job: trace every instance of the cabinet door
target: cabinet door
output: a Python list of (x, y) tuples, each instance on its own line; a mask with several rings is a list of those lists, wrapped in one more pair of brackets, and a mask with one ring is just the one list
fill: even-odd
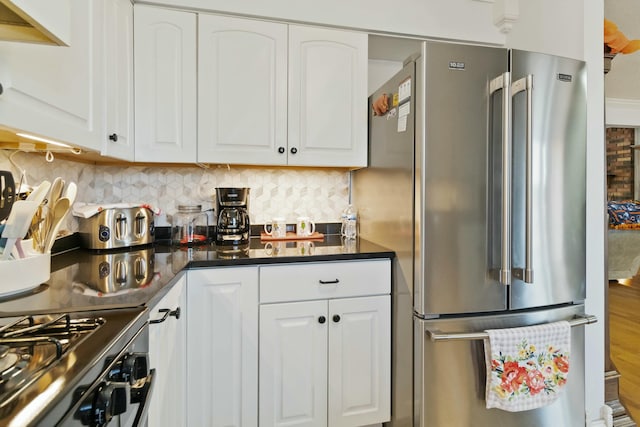
[(391, 365), (390, 352), (391, 347), (390, 326), (390, 295), (330, 300), (329, 305), (329, 363), (328, 402), (329, 426), (334, 427), (359, 426), (390, 421), (390, 369)]
[(103, 83), (102, 44), (103, 30), (101, 2), (96, 0), (70, 0), (71, 22), (71, 43), (69, 47), (48, 46), (9, 42), (0, 42), (0, 76), (4, 91), (0, 96), (0, 120), (2, 125), (97, 151), (101, 148), (103, 132)]
[(353, 32), (291, 25), (289, 29), (289, 79), (288, 164), (310, 166), (367, 166), (367, 76), (368, 40), (366, 34)]
[(196, 98), (196, 14), (135, 4), (134, 10), (134, 37), (135, 125), (135, 160), (146, 162), (195, 162), (197, 149), (196, 114), (197, 103)]
[(187, 303), (189, 308), (187, 317), (188, 329), (187, 345), (188, 363), (188, 417), (186, 426), (257, 427), (258, 395), (258, 267), (226, 267), (215, 269), (189, 270)]
[(206, 162), (248, 164), (286, 164), (287, 82), (287, 26), (283, 24), (199, 14), (198, 59), (198, 162)]
[(316, 301), (260, 305), (260, 422), (261, 426), (308, 426), (327, 427), (327, 333), (328, 329), (327, 308), (327, 300)]
[(161, 323), (149, 324), (149, 359), (151, 368), (155, 369), (154, 383), (148, 417), (150, 426), (159, 427), (165, 426), (169, 427), (186, 425), (186, 384), (187, 379), (186, 360), (186, 276), (183, 276), (173, 287), (169, 292), (150, 312), (150, 320), (161, 319), (165, 314), (160, 309), (168, 309), (174, 312), (178, 307), (180, 311), (180, 317), (171, 316)]
[(113, 0), (104, 2), (104, 21), (105, 25), (104, 36), (105, 92), (106, 113), (105, 122), (105, 131), (103, 135), (102, 154), (130, 161), (134, 160), (133, 121), (133, 6), (130, 0)]

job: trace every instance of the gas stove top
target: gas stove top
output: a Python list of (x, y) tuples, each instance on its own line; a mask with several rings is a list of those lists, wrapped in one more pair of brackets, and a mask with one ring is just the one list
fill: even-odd
[(131, 343), (143, 330), (146, 337), (146, 323), (148, 316), (143, 307), (138, 308), (36, 315), (22, 317), (0, 318), (0, 372), (0, 425), (15, 426), (57, 425), (64, 426), (89, 425), (107, 425), (96, 420), (105, 414), (114, 416), (108, 409), (96, 415), (91, 406), (88, 414), (84, 408), (87, 394), (104, 382), (104, 371), (115, 372), (119, 363), (116, 359), (146, 351), (145, 339), (133, 347)]
[(80, 318), (72, 319), (68, 313), (63, 315), (36, 317), (28, 316), (20, 318), (0, 327), (0, 397), (1, 407), (13, 400), (13, 395), (19, 392), (26, 386), (39, 378), (51, 364), (61, 359), (66, 352), (85, 336), (103, 324), (105, 319), (99, 318)]

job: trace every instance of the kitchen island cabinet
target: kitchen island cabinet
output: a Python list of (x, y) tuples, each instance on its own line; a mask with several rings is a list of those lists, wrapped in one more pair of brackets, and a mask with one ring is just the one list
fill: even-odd
[(352, 427), (385, 422), (390, 419), (390, 292), (391, 277), (389, 260), (359, 261), (295, 264), (260, 267), (260, 389), (259, 398), (260, 426), (311, 426)]
[(187, 425), (196, 426), (257, 427), (258, 389), (258, 266), (246, 266), (188, 270), (187, 304), (189, 309), (187, 316), (187, 369), (188, 381)]
[(153, 387), (148, 415), (149, 425), (156, 427), (170, 427), (186, 425), (186, 408), (187, 386), (186, 351), (186, 274), (182, 273), (182, 276), (166, 295), (150, 310), (149, 341), (149, 356), (150, 368), (155, 370)]

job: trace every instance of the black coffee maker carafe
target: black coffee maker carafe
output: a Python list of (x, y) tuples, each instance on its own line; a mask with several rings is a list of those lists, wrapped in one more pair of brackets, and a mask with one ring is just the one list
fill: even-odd
[(250, 222), (248, 210), (249, 194), (249, 188), (216, 188), (216, 202), (217, 222), (216, 243), (222, 245), (243, 245), (249, 243), (250, 231)]

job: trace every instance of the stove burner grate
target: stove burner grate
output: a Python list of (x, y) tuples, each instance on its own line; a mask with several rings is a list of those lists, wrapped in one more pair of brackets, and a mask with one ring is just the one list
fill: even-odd
[(35, 317), (31, 316), (22, 317), (10, 323), (0, 327), (0, 402), (5, 401), (8, 395), (12, 394), (31, 381), (39, 377), (46, 368), (57, 360), (77, 341), (84, 335), (94, 330), (105, 322), (102, 318), (88, 318), (72, 319), (68, 313), (63, 315)]

